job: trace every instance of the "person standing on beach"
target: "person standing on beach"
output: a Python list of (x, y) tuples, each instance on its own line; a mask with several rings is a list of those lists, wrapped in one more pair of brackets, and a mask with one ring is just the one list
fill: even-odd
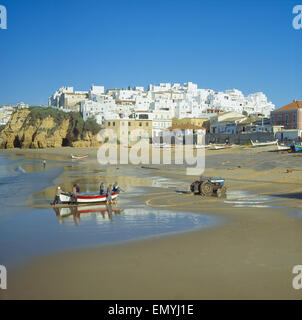
[(112, 202), (112, 198), (111, 195), (112, 185), (109, 185), (107, 189), (107, 191), (106, 204), (108, 205), (110, 204), (111, 206)]
[(44, 170), (46, 167), (46, 162), (45, 158), (42, 162)]

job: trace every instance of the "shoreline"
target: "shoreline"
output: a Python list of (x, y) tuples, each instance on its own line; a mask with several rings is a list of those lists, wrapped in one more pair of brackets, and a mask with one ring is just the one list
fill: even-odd
[[(237, 190), (245, 190), (256, 198), (272, 195), (265, 203), (266, 207), (248, 206), (243, 208), (219, 199), (206, 199), (196, 196), (175, 194), (175, 191), (167, 189), (160, 197), (155, 196), (156, 192), (138, 195), (136, 200), (163, 210), (189, 211), (197, 213), (201, 209), (204, 214), (220, 217), (224, 220), (222, 225), (174, 234), (166, 234), (146, 239), (139, 239), (128, 242), (83, 249), (74, 249), (37, 258), (21, 266), (14, 268), (11, 289), (4, 293), (3, 298), (62, 299), (66, 298), (75, 299), (302, 299), (301, 294), (292, 288), (291, 283), (294, 276), (291, 272), (293, 266), (302, 263), (299, 259), (302, 248), (302, 220), (287, 214), (302, 207), (302, 186), (299, 182), (302, 176), (301, 172), (295, 170), (295, 176), (283, 170), (287, 167), (298, 166), (299, 157), (291, 157), (279, 168), (277, 160), (275, 168), (265, 171), (265, 162), (259, 164), (256, 157), (272, 160), (272, 156), (265, 151), (251, 151), (256, 158), (250, 161), (255, 164), (246, 168), (236, 166), (238, 151), (221, 153), (220, 149), (218, 156), (214, 152), (206, 155), (214, 164), (206, 168), (206, 173), (226, 176), (230, 192), (236, 194)], [(191, 181), (192, 177), (183, 175), (185, 171), (174, 165), (166, 169), (159, 165), (151, 165), (160, 168), (156, 174), (182, 181)], [(234, 163), (214, 169), (219, 157), (220, 164), (230, 157), (234, 157)], [(278, 161), (283, 162), (284, 155), (276, 155)], [(31, 284), (30, 279), (34, 273), (36, 280)], [(50, 154), (56, 154), (57, 150), (53, 150)], [(43, 294), (38, 290), (43, 286)], [(51, 285), (54, 280), (58, 286)], [(21, 289), (31, 287), (30, 291)]]

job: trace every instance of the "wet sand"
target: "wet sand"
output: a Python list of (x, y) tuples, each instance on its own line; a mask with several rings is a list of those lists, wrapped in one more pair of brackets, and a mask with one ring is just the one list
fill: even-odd
[[(302, 155), (272, 152), (273, 147), (268, 147), (255, 149), (238, 147), (228, 150), (206, 151), (206, 166), (205, 175), (220, 176), (226, 178), (228, 192), (246, 191), (269, 199), (265, 206), (249, 204), (239, 207), (234, 202), (219, 198), (205, 198), (188, 194), (175, 193), (175, 188), (160, 189), (156, 188), (150, 189), (148, 194), (139, 194), (135, 200), (155, 208), (184, 211), (202, 212), (223, 218), (224, 223), (213, 228), (173, 235), (156, 237), (146, 240), (90, 249), (76, 250), (37, 258), (10, 271), (9, 276), (8, 290), (0, 292), (1, 298), (6, 299), (159, 299), (302, 299), (302, 290), (294, 290), (292, 286), (292, 269), (294, 265), (302, 264), (302, 219), (289, 213), (299, 211), (302, 204), (302, 171), (300, 167)], [(71, 153), (89, 153), (89, 161), (97, 166), (95, 158), (97, 149), (78, 149), (63, 148), (43, 150), (20, 150), (20, 152), (47, 159), (66, 158)], [(154, 175), (181, 182), (185, 188), (197, 177), (186, 176), (185, 167), (181, 165), (145, 165), (156, 169)], [(138, 164), (134, 169), (139, 177), (141, 172), (148, 171), (151, 176), (153, 170), (143, 168)], [(132, 165), (119, 166), (121, 176), (124, 172), (131, 174)]]

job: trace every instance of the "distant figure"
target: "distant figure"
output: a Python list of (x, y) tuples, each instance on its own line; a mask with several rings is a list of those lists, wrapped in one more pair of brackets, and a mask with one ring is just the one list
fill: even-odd
[(60, 202), (61, 187), (59, 186), (58, 185), (55, 197), (53, 201), (52, 205), (54, 205), (54, 206)]
[(72, 190), (72, 203), (77, 203), (77, 197), (78, 193), (77, 190), (78, 190), (77, 186), (78, 188), (77, 184), (74, 184)]
[(111, 195), (112, 185), (109, 185), (107, 189), (107, 191), (106, 204), (108, 205), (113, 203)]
[(44, 170), (46, 167), (46, 162), (45, 158), (42, 162)]
[(105, 193), (105, 187), (103, 182), (101, 182), (100, 187), (100, 195), (104, 195)]

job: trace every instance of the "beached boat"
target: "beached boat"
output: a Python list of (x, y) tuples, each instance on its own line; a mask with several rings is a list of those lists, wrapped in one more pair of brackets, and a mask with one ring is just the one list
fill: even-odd
[(71, 154), (71, 158), (74, 159), (83, 159), (88, 157), (88, 155), (87, 154), (81, 155), (75, 155)]
[(295, 152), (299, 152), (302, 151), (302, 145), (294, 145)]
[(154, 147), (157, 148), (172, 148), (172, 146), (165, 143), (160, 143), (158, 144), (154, 144)]
[(209, 145), (199, 145), (195, 144), (193, 147), (193, 149), (203, 149), (208, 148), (211, 146)]
[(277, 144), (277, 147), (279, 151), (288, 150), (292, 149), (291, 148), (290, 146), (285, 145), (281, 145)]
[(217, 150), (230, 148), (233, 146), (231, 145), (211, 145), (209, 148), (209, 150)]
[[(101, 203), (106, 201), (106, 194), (102, 195), (101, 195), (98, 193), (79, 193), (77, 197), (77, 203)], [(63, 203), (71, 203), (73, 199), (72, 200), (72, 195), (71, 193), (63, 192), (60, 195), (60, 201)], [(112, 200), (113, 200), (118, 197), (118, 193), (111, 193)]]
[(263, 146), (274, 145), (278, 144), (278, 139), (274, 141), (260, 142), (257, 141), (257, 139), (254, 143), (252, 140), (250, 140), (252, 144), (252, 146), (257, 147)]

